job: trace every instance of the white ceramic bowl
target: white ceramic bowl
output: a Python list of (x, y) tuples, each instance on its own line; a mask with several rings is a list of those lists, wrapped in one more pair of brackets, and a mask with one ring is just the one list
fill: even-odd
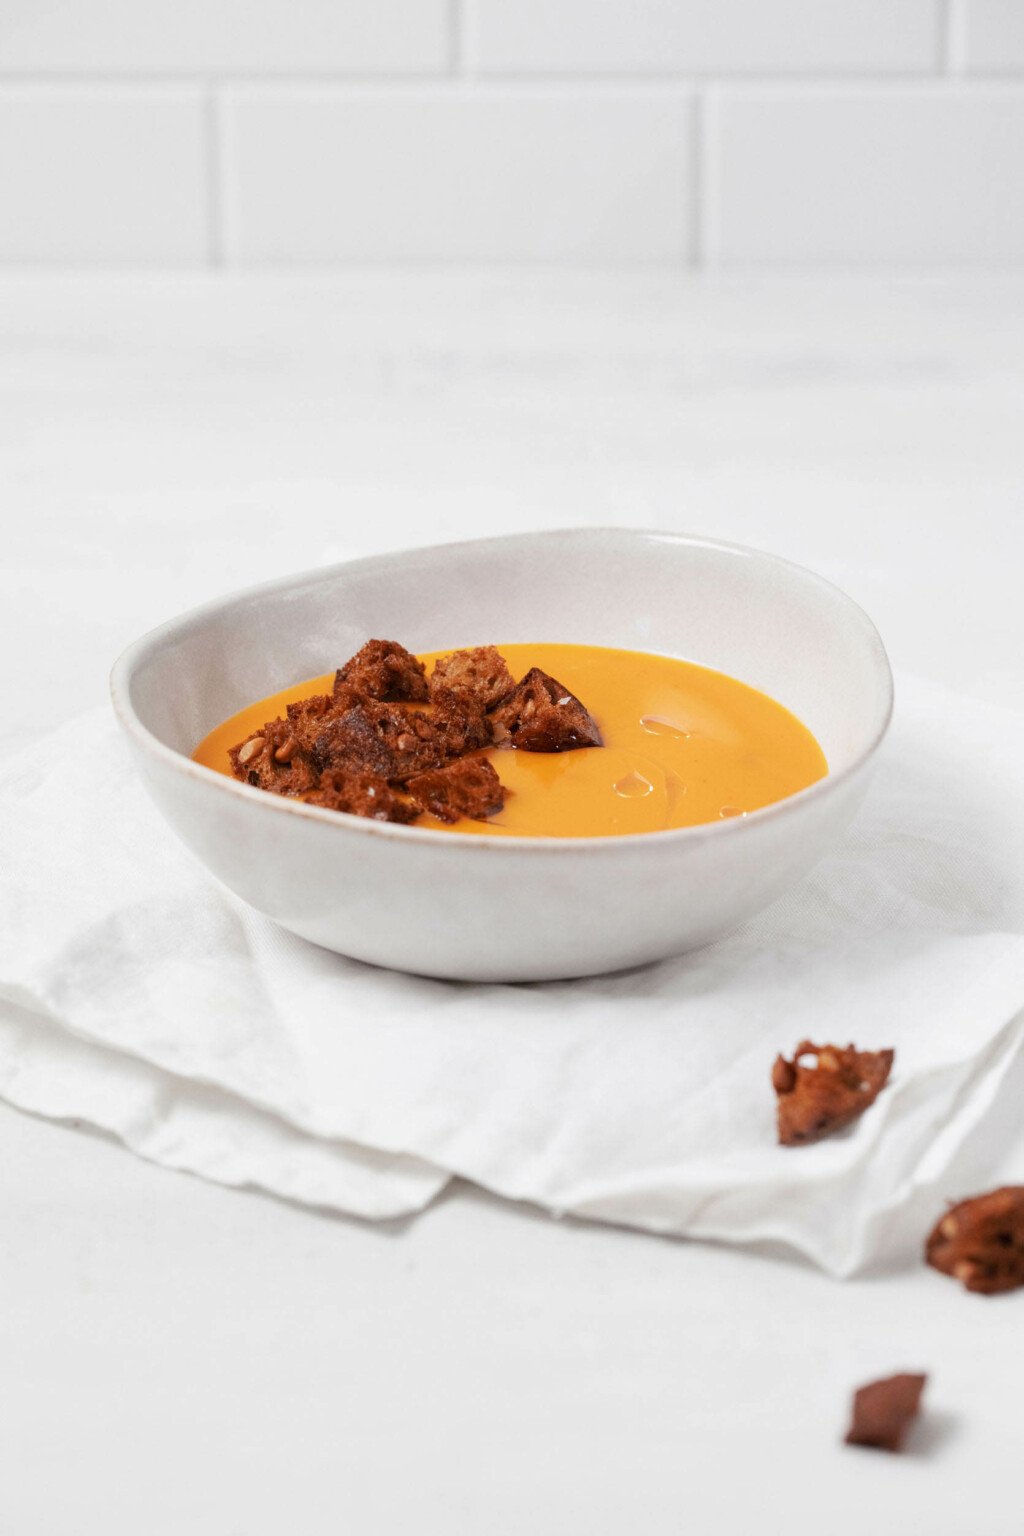
[[(382, 966), (465, 980), (539, 980), (608, 972), (684, 952), (726, 934), (800, 878), (846, 825), (865, 792), (869, 766), (891, 716), (893, 679), (880, 638), (865, 613), (838, 589), (810, 572), (768, 554), (698, 538), (600, 528), (510, 536), (373, 557), (278, 581), (207, 605), (148, 634), (121, 656), (112, 673), (113, 702), (152, 795), (176, 833), (225, 886), (284, 927), (322, 946)], [(831, 772), (808, 789), (740, 819), (649, 834), (587, 839), (468, 837), (344, 816), (263, 792), (193, 763), (188, 755), (209, 731), (236, 710), (297, 680), (330, 671), (372, 636), (394, 638), (418, 652), (493, 642), (577, 642), (665, 653), (710, 665), (768, 693), (806, 722), (826, 753)]]

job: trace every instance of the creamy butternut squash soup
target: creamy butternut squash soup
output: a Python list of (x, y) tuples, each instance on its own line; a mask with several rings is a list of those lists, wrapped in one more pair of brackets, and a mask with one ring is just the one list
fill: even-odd
[[(424, 810), (415, 824), (466, 835), (585, 837), (651, 832), (739, 817), (809, 786), (828, 772), (826, 758), (811, 732), (791, 712), (766, 695), (722, 673), (676, 658), (609, 648), (558, 644), (514, 644), (497, 646), (516, 681), (537, 667), (582, 702), (598, 727), (602, 744), (573, 750), (520, 750), (512, 737), (471, 755), (490, 762), (508, 793), (501, 808), (485, 819), (444, 821)], [(213, 730), (192, 754), (197, 762), (230, 776), (239, 773), (237, 744), (250, 739), (289, 706), (332, 691), (334, 672), (295, 685), (250, 705)], [(449, 651), (420, 655), (428, 671)], [(430, 701), (409, 706), (430, 717)]]

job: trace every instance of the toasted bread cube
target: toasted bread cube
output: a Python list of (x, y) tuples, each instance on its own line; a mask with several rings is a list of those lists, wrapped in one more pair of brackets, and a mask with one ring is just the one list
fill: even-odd
[(317, 772), (310, 753), (304, 748), (288, 720), (277, 719), (266, 723), (260, 730), (230, 750), (229, 755), (235, 777), (242, 781), (271, 792), (291, 796), (302, 795), (315, 786)]
[(443, 762), (446, 755), (444, 743), (435, 722), (419, 711), (403, 709), (399, 706), (379, 704), (371, 707), (377, 730), (392, 756), (393, 764), (391, 779), (396, 784), (404, 783), (414, 774), (422, 772)]
[(472, 696), (486, 712), (511, 693), (515, 686), (514, 679), (504, 659), (493, 645), (456, 651), (436, 661), (430, 680), (430, 692), (433, 699), (439, 692), (451, 694)]
[(306, 802), (329, 809), (380, 821), (404, 824), (411, 822), (420, 814), (422, 808), (416, 801), (398, 796), (383, 778), (370, 774), (331, 769), (322, 774), (317, 788), (306, 796)]
[(508, 792), (501, 783), (492, 765), (484, 758), (463, 758), (413, 777), (408, 782), (408, 789), (424, 807), (440, 820), (451, 823), (463, 817), (484, 820), (501, 810)]
[[(772, 1069), (772, 1083), (777, 1095), (778, 1143), (789, 1146), (808, 1144), (849, 1125), (873, 1104), (887, 1082), (894, 1059), (894, 1051), (863, 1052), (853, 1046), (817, 1045), (803, 1040), (790, 1061), (779, 1055)], [(814, 1066), (803, 1064), (804, 1056), (814, 1056)]]
[(506, 738), (518, 749), (539, 752), (558, 752), (603, 745), (598, 726), (581, 701), (555, 679), (534, 666), (509, 696), (491, 712), (492, 729), (496, 742)]
[(846, 1437), (847, 1444), (894, 1452), (901, 1451), (907, 1431), (919, 1412), (921, 1398), (927, 1381), (926, 1374), (903, 1373), (872, 1382), (861, 1387), (854, 1394), (851, 1425)]
[(444, 760), (445, 751), (437, 726), (420, 712), (367, 699), (336, 717), (328, 718), (313, 744), (312, 759), (320, 769), (336, 768), (351, 772), (368, 772), (395, 784), (401, 784), (411, 775), (439, 764)]
[(336, 695), (346, 685), (369, 698), (381, 701), (427, 701), (428, 687), (424, 666), (416, 657), (397, 642), (373, 639), (367, 642), (336, 674), (334, 687)]
[(480, 702), (474, 695), (437, 686), (432, 688), (433, 713), (430, 718), (438, 736), (445, 758), (455, 758), (491, 745), (492, 741), (491, 723)]
[(327, 721), (340, 715), (344, 711), (340, 703), (333, 695), (323, 693), (287, 705), (286, 712), (288, 721), (295, 736), (304, 749), (311, 752), (316, 738), (323, 730)]
[(925, 1257), (931, 1267), (958, 1280), (969, 1291), (990, 1296), (1024, 1287), (1024, 1185), (1010, 1185), (955, 1203), (938, 1222), (927, 1239)]
[(342, 714), (328, 717), (313, 742), (312, 756), (315, 766), (323, 773), (332, 770), (350, 774), (369, 774), (388, 782), (395, 767), (395, 758), (379, 734), (368, 703), (353, 706)]

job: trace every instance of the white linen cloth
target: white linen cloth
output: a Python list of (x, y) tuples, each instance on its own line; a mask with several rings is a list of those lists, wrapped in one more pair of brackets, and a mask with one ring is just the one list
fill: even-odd
[[(159, 1164), (373, 1219), (422, 1209), (454, 1174), (549, 1210), (698, 1238), (785, 1243), (838, 1276), (921, 1240), (897, 1219), (924, 1192), (956, 1194), (956, 1157), (981, 1123), (1024, 1039), (1024, 718), (902, 678), (895, 722), (867, 802), (851, 832), (800, 886), (725, 942), (686, 957), (614, 977), (526, 986), (452, 984), (377, 970), (307, 945), (227, 896), (178, 843), (147, 798), (106, 711), (80, 717), (5, 765), (0, 805), (0, 1095), (23, 1110), (96, 1125)], [(803, 1038), (897, 1049), (891, 1084), (851, 1131), (805, 1149), (775, 1146), (771, 1061)]]

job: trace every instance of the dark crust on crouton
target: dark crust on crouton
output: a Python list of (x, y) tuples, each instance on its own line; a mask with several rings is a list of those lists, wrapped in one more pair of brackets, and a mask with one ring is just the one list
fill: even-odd
[[(817, 1045), (803, 1040), (789, 1061), (780, 1054), (772, 1068), (772, 1083), (777, 1095), (778, 1141), (787, 1146), (808, 1144), (851, 1124), (873, 1103), (887, 1082), (894, 1058), (894, 1051), (862, 1052), (853, 1046)], [(814, 1066), (804, 1065), (803, 1056), (815, 1056)]]
[(936, 1225), (926, 1241), (925, 1258), (931, 1267), (960, 1281), (968, 1291), (988, 1295), (1004, 1293), (1024, 1286), (1024, 1186), (1003, 1186), (985, 1194), (967, 1199), (952, 1206)]
[(438, 686), (432, 689), (433, 712), (430, 718), (436, 731), (443, 756), (448, 759), (456, 758), (492, 745), (491, 723), (482, 706), (474, 696)]
[(897, 1452), (901, 1449), (907, 1430), (918, 1414), (922, 1395), (927, 1379), (925, 1374), (902, 1373), (864, 1385), (854, 1393), (851, 1425), (846, 1437), (847, 1444)]
[(366, 697), (386, 702), (409, 701), (426, 701), (429, 695), (424, 665), (398, 642), (374, 639), (367, 642), (336, 674), (334, 687), (336, 696), (344, 686), (353, 688)]
[(321, 774), (317, 788), (306, 796), (306, 803), (375, 820), (403, 824), (413, 821), (422, 812), (422, 806), (414, 800), (400, 797), (383, 778), (365, 773), (351, 773), (332, 768)]
[(320, 770), (335, 768), (372, 773), (395, 784), (401, 784), (413, 774), (441, 764), (447, 754), (436, 724), (421, 712), (408, 710), (367, 699), (338, 716), (327, 719), (312, 748), (313, 761)]
[(490, 713), (496, 740), (506, 735), (513, 746), (522, 750), (541, 752), (557, 752), (602, 745), (602, 739), (598, 726), (579, 699), (555, 679), (534, 666), (509, 696)]
[(315, 767), (322, 773), (332, 769), (369, 774), (387, 781), (392, 775), (395, 760), (378, 733), (367, 702), (340, 714), (327, 717), (322, 723), (322, 728), (313, 741), (312, 756)]
[(433, 815), (446, 822), (454, 822), (463, 817), (484, 820), (501, 810), (508, 792), (501, 783), (492, 765), (485, 758), (464, 758), (410, 778), (407, 788)]
[(391, 755), (393, 766), (390, 776), (394, 783), (403, 783), (412, 775), (423, 771), (440, 763), (445, 757), (444, 745), (435, 722), (421, 712), (382, 704), (369, 704), (367, 708), (380, 738), (385, 744)]
[(296, 738), (304, 750), (311, 753), (317, 736), (321, 733), (327, 720), (337, 717), (342, 711), (338, 703), (332, 695), (324, 694), (310, 697), (288, 705), (286, 711), (289, 724)]
[(301, 746), (289, 721), (278, 719), (269, 722), (228, 752), (234, 775), (243, 782), (271, 792), (293, 797), (302, 795), (315, 787), (317, 774), (309, 753)]
[(435, 698), (439, 693), (467, 695), (475, 699), (484, 711), (490, 710), (513, 691), (515, 682), (505, 660), (494, 646), (484, 646), (454, 651), (435, 663), (429, 682), (431, 698)]
[(371, 772), (399, 785), (412, 776), (491, 744), (490, 723), (472, 699), (442, 691), (431, 714), (401, 706), (365, 699), (345, 711), (326, 715), (312, 744), (312, 759), (319, 768), (344, 767)]

